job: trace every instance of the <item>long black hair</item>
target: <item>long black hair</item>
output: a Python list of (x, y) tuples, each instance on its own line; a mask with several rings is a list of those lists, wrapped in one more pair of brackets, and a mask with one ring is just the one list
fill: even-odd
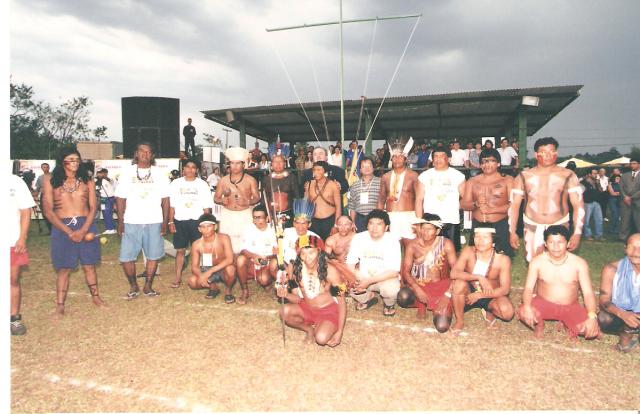
[[(326, 254), (324, 251), (320, 250), (318, 256), (318, 277), (320, 281), (324, 283), (327, 277), (327, 272), (328, 264)], [(293, 264), (293, 274), (297, 282), (300, 282), (302, 275), (302, 271), (303, 263), (299, 253)]]
[(64, 167), (64, 159), (70, 155), (75, 154), (80, 158), (79, 168), (76, 174), (76, 177), (86, 184), (90, 179), (87, 167), (83, 164), (81, 155), (74, 146), (70, 146), (61, 148), (56, 159), (56, 165), (52, 172), (51, 181), (52, 187), (55, 188), (62, 186), (66, 178)]

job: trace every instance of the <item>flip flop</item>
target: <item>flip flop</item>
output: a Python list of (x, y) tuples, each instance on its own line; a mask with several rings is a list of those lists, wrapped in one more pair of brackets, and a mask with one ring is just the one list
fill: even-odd
[(387, 306), (385, 305), (383, 308), (383, 315), (388, 317), (392, 317), (395, 316), (396, 312), (395, 305)]
[(140, 291), (135, 291), (133, 292), (128, 292), (124, 298), (124, 299), (128, 300), (132, 300), (137, 298), (140, 294)]
[(144, 292), (144, 295), (148, 297), (156, 297), (160, 295), (160, 293), (152, 289), (148, 292)]
[(378, 298), (374, 296), (374, 297), (369, 300), (369, 301), (362, 303), (358, 303), (356, 306), (356, 310), (361, 311), (366, 310), (377, 304), (378, 300)]
[(236, 301), (235, 297), (231, 294), (227, 294), (229, 295), (225, 295), (224, 298), (225, 304), (231, 304), (235, 302)]
[(172, 282), (170, 286), (170, 287), (176, 289), (174, 288), (179, 288), (181, 285), (181, 281), (179, 282)]

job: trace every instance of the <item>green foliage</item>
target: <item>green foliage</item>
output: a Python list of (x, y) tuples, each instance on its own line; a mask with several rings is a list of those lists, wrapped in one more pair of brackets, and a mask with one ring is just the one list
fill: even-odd
[(640, 147), (634, 145), (631, 148), (631, 152), (627, 155), (631, 158), (638, 159), (640, 159)]
[(105, 125), (92, 130), (89, 128), (90, 114), (89, 107), (91, 103), (88, 97), (81, 96), (73, 98), (56, 107), (46, 102), (35, 99), (35, 94), (33, 87), (23, 84), (17, 85), (10, 82), (10, 103), (11, 107), (10, 120), (10, 154), (12, 159), (50, 159), (60, 146), (74, 144), (83, 140), (99, 140), (107, 137)]

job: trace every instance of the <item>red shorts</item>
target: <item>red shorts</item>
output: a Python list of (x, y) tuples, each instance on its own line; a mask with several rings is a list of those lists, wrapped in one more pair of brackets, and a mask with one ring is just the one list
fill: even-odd
[(314, 325), (317, 327), (321, 322), (326, 321), (332, 322), (337, 329), (339, 325), (339, 309), (337, 303), (333, 302), (325, 307), (320, 308), (316, 308), (309, 305), (305, 300), (298, 303), (303, 313), (305, 324)]
[(571, 337), (574, 337), (578, 335), (578, 325), (584, 322), (589, 317), (586, 308), (577, 303), (566, 305), (555, 304), (537, 296), (532, 298), (531, 306), (540, 313), (540, 318), (543, 320), (554, 320), (562, 322), (567, 328)]
[[(427, 296), (427, 303), (426, 308), (431, 311), (435, 310), (438, 304), (443, 297), (445, 292), (449, 289), (451, 283), (450, 279), (442, 279), (435, 282), (430, 282), (422, 286), (419, 286)], [(423, 303), (416, 299), (414, 306), (420, 308), (425, 306)]]
[(28, 254), (26, 251), (21, 253), (15, 253), (15, 251), (14, 247), (10, 247), (10, 266), (24, 266), (29, 264), (29, 259)]

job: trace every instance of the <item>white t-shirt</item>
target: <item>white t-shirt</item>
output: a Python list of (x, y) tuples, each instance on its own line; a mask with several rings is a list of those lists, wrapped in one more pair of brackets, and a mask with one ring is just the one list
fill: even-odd
[(264, 230), (259, 230), (254, 224), (245, 230), (241, 244), (241, 250), (246, 250), (251, 253), (263, 256), (268, 256), (274, 254), (274, 248), (277, 248), (277, 242), (274, 230), (270, 225)]
[(459, 203), (460, 195), (458, 190), (459, 184), (465, 181), (465, 175), (453, 168), (448, 168), (442, 171), (437, 171), (434, 167), (418, 175), (418, 179), (424, 186), (424, 195), (423, 208), (425, 213), (438, 214), (443, 222), (453, 224), (459, 224), (460, 220), (459, 215), (460, 204)]
[[(299, 237), (294, 227), (284, 229), (283, 239), (284, 247), (284, 259), (286, 263), (294, 260), (297, 256), (295, 245)], [(309, 230), (308, 229), (306, 235), (319, 237), (317, 234)]]
[(124, 223), (131, 224), (148, 224), (161, 223), (163, 219), (161, 200), (170, 196), (170, 182), (168, 176), (160, 169), (154, 166), (149, 169), (137, 169), (137, 165), (133, 165), (123, 170), (119, 178), (117, 187), (115, 192), (115, 196), (121, 198), (126, 199), (126, 208), (124, 216)]
[(112, 182), (105, 179), (101, 180), (100, 197), (105, 198), (114, 197), (115, 190), (114, 186)]
[(205, 208), (213, 209), (213, 198), (209, 187), (205, 181), (197, 177), (191, 181), (187, 181), (183, 176), (170, 183), (170, 206), (174, 208), (174, 219), (179, 220), (196, 220), (202, 215)]
[(508, 146), (505, 148), (500, 147), (496, 150), (499, 152), (501, 159), (501, 165), (506, 166), (510, 166), (513, 158), (517, 158), (519, 156), (518, 155), (514, 148), (510, 146)]
[(6, 223), (8, 227), (8, 236), (3, 238), (10, 248), (14, 246), (20, 236), (20, 210), (29, 209), (35, 206), (35, 202), (27, 185), (19, 176), (11, 175), (8, 181), (8, 203), (7, 210), (10, 214)]
[(451, 152), (451, 157), (448, 163), (452, 166), (464, 166), (466, 161), (468, 160), (468, 153), (467, 151), (462, 149), (457, 149), (459, 150), (452, 149)]
[(217, 186), (220, 179), (220, 178), (217, 174), (213, 173), (207, 178), (207, 180), (208, 184), (212, 187)]
[(374, 276), (382, 272), (391, 270), (399, 272), (401, 267), (401, 252), (400, 241), (390, 233), (386, 232), (380, 240), (373, 240), (368, 231), (365, 231), (354, 235), (351, 243), (349, 252), (346, 259), (347, 264), (354, 265), (359, 263), (360, 273), (366, 277), (366, 275)]

